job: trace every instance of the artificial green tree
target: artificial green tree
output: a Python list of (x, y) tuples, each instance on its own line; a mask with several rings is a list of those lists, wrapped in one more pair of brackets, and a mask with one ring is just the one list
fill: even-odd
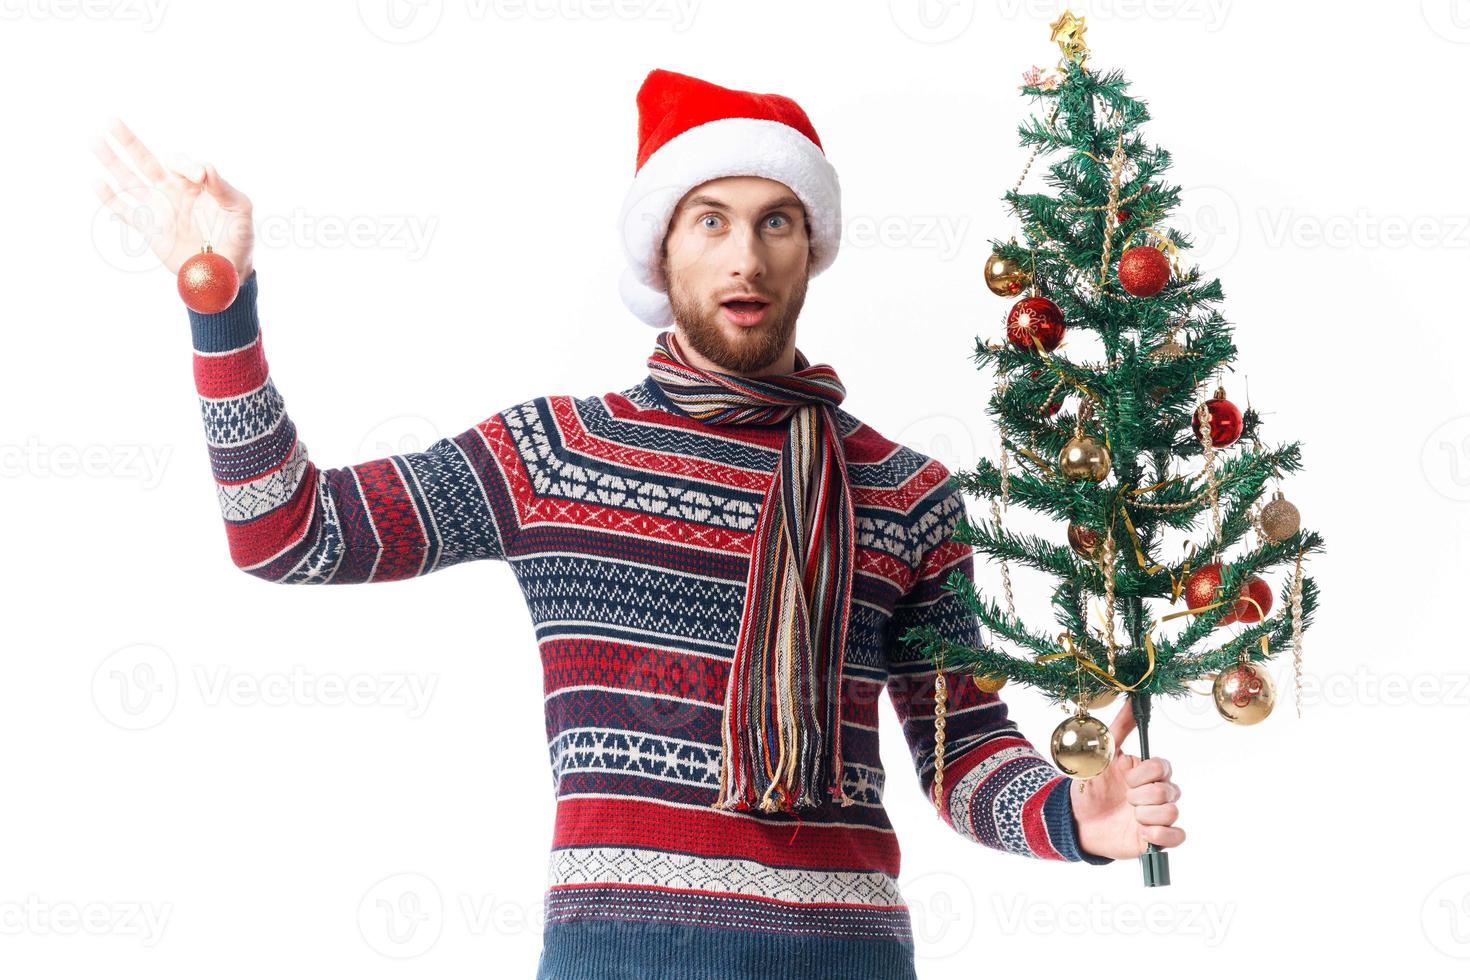
[[(990, 521), (961, 519), (953, 535), (996, 561), (1004, 581), (1005, 607), (979, 593), (973, 581), (958, 569), (946, 583), (992, 635), (979, 648), (956, 644), (931, 627), (910, 629), (901, 637), (948, 669), (958, 667), (991, 692), (1010, 681), (1031, 686), (1102, 733), (1090, 750), (1113, 755), (1107, 728), (1088, 716), (1087, 707), (1124, 694), (1131, 698), (1141, 758), (1148, 758), (1151, 704), (1159, 698), (1198, 696), (1190, 682), (1211, 680), (1217, 707), (1228, 720), (1250, 724), (1266, 716), (1275, 700), (1268, 675), (1249, 666), (1292, 646), (1300, 691), (1301, 636), (1318, 601), (1316, 584), (1302, 573), (1302, 558), (1323, 548), (1322, 537), (1300, 526), (1299, 514), (1280, 492), (1262, 505), (1268, 482), (1301, 468), (1300, 444), (1264, 445), (1259, 414), (1225, 399), (1220, 377), (1238, 356), (1229, 324), (1217, 308), (1224, 297), (1219, 280), (1179, 264), (1191, 238), (1168, 225), (1182, 195), (1166, 178), (1171, 156), (1138, 132), (1150, 115), (1120, 72), (1089, 69), (1084, 22), (1067, 11), (1050, 27), (1063, 55), (1054, 75), (1028, 72), (1020, 90), (1043, 108), (1019, 127), (1021, 144), (1033, 151), (1020, 180), (1003, 198), (1020, 226), (1020, 239), (996, 240), (985, 278), (992, 292), (1014, 299), (1003, 343), (976, 338), (974, 361), (997, 376), (988, 411), (1001, 436), (1000, 464), (985, 459), (950, 476), (965, 493), (989, 502)], [(1014, 613), (1010, 564), (1034, 567), (1057, 580), (1050, 599), (1062, 632), (1054, 634), (1027, 626)], [(1004, 528), (1002, 515), (1013, 503), (1058, 521), (1056, 540)], [(1146, 885), (1169, 884), (1167, 854), (1152, 843), (1141, 857)], [(1065, 764), (1077, 724), (1053, 739), (1053, 757), (1064, 770), (1088, 778)], [(1040, 158), (1049, 192), (1021, 192), (1028, 172)], [(1189, 539), (1172, 558), (1159, 553), (1167, 528)], [(1279, 568), (1287, 573), (1276, 604), (1263, 575)], [(1183, 620), (1171, 637), (1159, 633), (1161, 622)], [(1089, 596), (1101, 602), (1103, 613), (1089, 622)], [(1100, 357), (1089, 361), (1072, 350), (1100, 347)]]

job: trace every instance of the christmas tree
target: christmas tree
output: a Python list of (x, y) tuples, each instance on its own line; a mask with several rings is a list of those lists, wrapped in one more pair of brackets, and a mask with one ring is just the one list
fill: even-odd
[[(1034, 687), (1070, 714), (1051, 737), (1057, 767), (1082, 781), (1104, 771), (1115, 751), (1107, 726), (1087, 712), (1123, 695), (1131, 698), (1142, 758), (1149, 758), (1150, 703), (1162, 697), (1194, 697), (1191, 681), (1211, 681), (1216, 707), (1229, 721), (1250, 725), (1269, 715), (1276, 695), (1261, 662), (1290, 644), (1300, 693), (1301, 643), (1317, 600), (1316, 584), (1302, 573), (1303, 557), (1323, 549), (1322, 537), (1301, 527), (1299, 513), (1278, 487), (1301, 463), (1300, 444), (1264, 445), (1259, 414), (1228, 399), (1220, 378), (1237, 357), (1229, 324), (1217, 308), (1224, 297), (1219, 280), (1180, 264), (1192, 242), (1168, 222), (1182, 195), (1165, 177), (1171, 156), (1138, 133), (1150, 116), (1121, 73), (1089, 69), (1084, 20), (1066, 11), (1050, 28), (1063, 53), (1055, 72), (1028, 71), (1020, 90), (1043, 108), (1018, 129), (1031, 157), (1006, 201), (1024, 240), (996, 241), (984, 275), (991, 292), (1012, 300), (1003, 343), (976, 339), (975, 362), (997, 376), (988, 411), (1000, 433), (1000, 463), (985, 459), (950, 476), (965, 492), (989, 503), (990, 521), (961, 520), (953, 534), (998, 564), (1005, 595), (1004, 609), (958, 570), (947, 582), (991, 635), (979, 648), (957, 645), (931, 627), (907, 630), (900, 640), (916, 645), (944, 669), (960, 668), (991, 693), (1010, 681)], [(1057, 580), (1050, 598), (1061, 632), (1034, 630), (1016, 616), (1010, 576), (1012, 562), (1035, 568)], [(1002, 518), (1012, 502), (1058, 522), (1057, 540), (1007, 531)], [(1151, 843), (1141, 857), (1146, 885), (1169, 884), (1167, 854)], [(1022, 193), (1027, 174), (1041, 158), (1050, 193)], [(1184, 539), (1172, 557), (1163, 554), (1163, 537), (1171, 529)], [(1266, 575), (1279, 569), (1284, 578), (1276, 604)], [(1161, 623), (1183, 619), (1175, 635), (1160, 634)], [(1272, 500), (1261, 502), (1271, 480), (1278, 482)]]

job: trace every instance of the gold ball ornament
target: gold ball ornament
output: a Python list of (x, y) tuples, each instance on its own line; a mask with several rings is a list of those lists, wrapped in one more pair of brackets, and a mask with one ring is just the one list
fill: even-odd
[(1296, 534), (1300, 527), (1300, 514), (1297, 508), (1286, 499), (1281, 491), (1276, 491), (1272, 499), (1261, 510), (1259, 520), (1260, 529), (1264, 537), (1274, 543), (1278, 543)]
[(1008, 259), (993, 253), (985, 264), (984, 277), (987, 286), (995, 295), (1003, 297), (1017, 297), (1031, 284), (1030, 274), (1019, 261)]
[[(1119, 694), (1118, 690), (1114, 688), (1110, 688), (1103, 690), (1090, 692), (1085, 707), (1090, 710), (1094, 710), (1107, 707), (1115, 702)], [(1075, 698), (1071, 699), (1075, 702)]]
[(1151, 353), (1151, 357), (1160, 361), (1172, 361), (1185, 355), (1186, 349), (1175, 340), (1167, 340), (1156, 347)]
[(1244, 725), (1256, 724), (1268, 716), (1274, 706), (1275, 698), (1274, 686), (1268, 674), (1259, 664), (1239, 663), (1217, 674), (1212, 691), (1215, 705), (1221, 716), (1234, 723)]
[(1095, 530), (1087, 526), (1075, 523), (1071, 523), (1068, 528), (1067, 535), (1069, 546), (1080, 558), (1093, 559), (1097, 554), (1101, 539)]
[(1080, 713), (1065, 720), (1054, 730), (1051, 740), (1051, 753), (1056, 766), (1068, 775), (1085, 780), (1100, 774), (1107, 768), (1113, 758), (1113, 743), (1110, 731), (1103, 722), (1084, 713)]
[(1105, 445), (1090, 436), (1078, 435), (1069, 440), (1064, 446), (1059, 457), (1059, 467), (1064, 477), (1071, 480), (1087, 480), (1093, 482), (1100, 482), (1107, 477), (1110, 469), (1110, 455)]
[(977, 688), (983, 692), (991, 694), (997, 693), (1007, 684), (1007, 678), (1002, 675), (972, 675)]

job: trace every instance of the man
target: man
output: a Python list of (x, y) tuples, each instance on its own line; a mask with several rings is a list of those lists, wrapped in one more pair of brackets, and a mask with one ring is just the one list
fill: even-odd
[[(172, 269), (198, 247), (187, 212), (202, 192), (241, 227), (220, 248), (245, 276), (234, 304), (216, 315), (189, 314), (210, 457), (234, 562), (252, 575), (277, 583), (391, 582), (478, 558), (508, 560), (527, 598), (545, 668), (545, 710), (557, 804), (539, 977), (914, 978), (910, 914), (896, 886), (900, 847), (884, 809), (877, 700), (886, 689), (901, 720), (922, 789), (932, 798), (935, 779), (935, 669), (897, 640), (911, 626), (929, 623), (974, 646), (979, 624), (941, 584), (956, 569), (973, 574), (972, 549), (950, 539), (965, 506), (942, 463), (889, 440), (838, 407), (846, 392), (831, 365), (812, 365), (794, 343), (809, 278), (832, 264), (840, 235), (839, 184), (807, 115), (786, 97), (735, 90), (658, 69), (640, 87), (638, 168), (620, 220), (629, 267), (620, 292), (636, 316), (660, 330), (641, 382), (597, 396), (548, 395), (511, 406), (423, 451), (324, 470), (312, 462), (266, 370), (257, 311), (258, 274), (250, 264), (249, 201), (208, 166), (169, 175), (119, 122), (114, 131), (147, 177), (179, 204), (181, 245), (155, 245)], [(1167, 760), (1121, 756), (1082, 793), (1014, 728), (999, 697), (949, 674), (940, 818), (963, 837), (1011, 854), (1098, 864), (1183, 842)], [(124, 186), (143, 184), (104, 147), (99, 154)], [(1113, 726), (1120, 743), (1133, 726), (1126, 707)]]

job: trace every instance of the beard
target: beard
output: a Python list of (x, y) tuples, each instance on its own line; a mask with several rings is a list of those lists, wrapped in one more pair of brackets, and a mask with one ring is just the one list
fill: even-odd
[[(692, 349), (730, 374), (749, 374), (765, 369), (782, 356), (795, 330), (797, 319), (804, 304), (809, 277), (806, 273), (785, 303), (769, 311), (761, 324), (751, 327), (735, 327), (725, 319), (721, 305), (707, 306), (700, 298), (684, 291), (677, 280), (669, 282), (669, 302), (682, 338)], [(731, 338), (730, 330), (738, 330), (738, 336)]]

